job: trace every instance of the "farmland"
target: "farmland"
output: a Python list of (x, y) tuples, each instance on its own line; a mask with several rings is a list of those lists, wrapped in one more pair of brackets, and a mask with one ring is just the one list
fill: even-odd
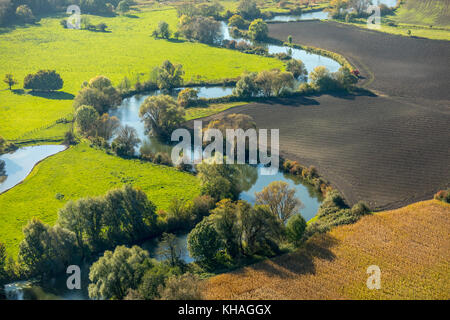
[(106, 22), (109, 31), (105, 33), (83, 30), (63, 29), (58, 22), (63, 16), (40, 19), (39, 25), (11, 29), (4, 28), (0, 33), (0, 68), (3, 73), (12, 73), (19, 82), (15, 89), (22, 87), (22, 79), (29, 73), (35, 72), (40, 69), (55, 69), (64, 80), (64, 86), (61, 92), (37, 96), (18, 91), (9, 91), (3, 81), (0, 87), (0, 135), (7, 139), (27, 138), (31, 136), (62, 136), (67, 129), (63, 126), (53, 126), (53, 132), (48, 132), (45, 128), (55, 123), (57, 119), (71, 117), (73, 97), (79, 90), (82, 83), (99, 74), (108, 76), (116, 86), (125, 76), (135, 82), (139, 74), (141, 80), (146, 80), (150, 71), (166, 59), (184, 65), (186, 82), (200, 75), (200, 80), (210, 80), (236, 77), (246, 70), (255, 71), (277, 67), (282, 69), (283, 63), (279, 60), (241, 53), (236, 51), (211, 47), (203, 44), (184, 41), (155, 40), (150, 35), (160, 20), (168, 21), (171, 29), (176, 30), (177, 18), (175, 10), (165, 6), (165, 9), (133, 12), (134, 18), (126, 16), (104, 17), (86, 15), (92, 23)]
[[(18, 250), (18, 245), (22, 237), (22, 229), (32, 217), (36, 217), (47, 223), (53, 224), (57, 218), (57, 212), (67, 201), (89, 196), (101, 195), (113, 188), (118, 188), (126, 184), (131, 184), (142, 189), (155, 204), (159, 208), (166, 210), (174, 195), (181, 194), (187, 199), (191, 199), (200, 193), (200, 188), (197, 178), (189, 174), (179, 172), (174, 168), (142, 162), (138, 160), (126, 160), (89, 147), (85, 142), (49, 158), (37, 165), (23, 183), (0, 195), (0, 205), (2, 213), (0, 217), (0, 239), (5, 242), (11, 256), (15, 257)], [(65, 195), (61, 200), (57, 199), (57, 194)]]
[[(353, 225), (339, 227), (326, 234), (317, 235), (306, 243), (305, 247), (294, 253), (269, 260), (226, 274), (220, 275), (207, 280), (205, 291), (206, 297), (210, 299), (445, 299), (449, 299), (450, 267), (450, 241), (448, 237), (450, 205), (434, 200), (430, 200), (410, 205), (400, 209), (382, 212), (364, 218)], [(369, 265), (378, 265), (381, 271), (381, 290), (369, 290), (366, 285), (367, 277), (366, 270)]]
[(435, 192), (449, 185), (450, 133), (448, 129), (450, 96), (447, 87), (450, 77), (446, 71), (449, 66), (450, 44), (447, 42), (409, 38), (368, 31), (336, 23), (301, 22), (270, 24), (270, 36), (285, 40), (288, 35), (293, 35), (294, 42), (319, 47), (342, 54), (361, 71), (363, 79), (360, 84), (378, 94), (335, 95), (313, 96), (266, 103), (253, 103), (232, 109), (232, 112), (240, 112), (252, 115), (260, 128), (280, 128), (280, 147), (287, 157), (308, 165), (313, 165), (342, 192), (347, 200), (353, 204), (361, 200), (365, 201), (373, 208), (395, 208), (412, 202), (431, 198)]

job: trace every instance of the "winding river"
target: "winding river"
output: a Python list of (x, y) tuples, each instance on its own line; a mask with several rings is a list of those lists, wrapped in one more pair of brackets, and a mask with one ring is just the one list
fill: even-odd
[[(239, 198), (254, 204), (255, 200), (255, 193), (260, 191), (271, 182), (281, 180), (287, 182), (294, 189), (298, 198), (302, 201), (303, 205), (300, 211), (306, 220), (313, 218), (319, 208), (322, 198), (312, 187), (302, 183), (299, 178), (279, 171), (275, 175), (261, 176), (257, 167), (246, 165), (243, 176), (246, 183)], [(87, 276), (89, 268), (85, 265), (82, 269), (82, 290), (68, 290), (66, 284), (66, 275), (59, 276), (45, 283), (41, 283), (31, 280), (12, 283), (5, 286), (4, 293), (7, 299), (88, 299), (87, 291), (88, 281)], [(0, 156), (6, 163), (7, 178), (0, 186), (0, 192), (4, 191), (17, 185), (29, 174), (36, 163), (47, 157), (63, 150), (65, 146), (35, 146), (21, 148), (14, 153)], [(118, 117), (122, 125), (128, 125), (136, 129), (140, 139), (151, 146), (154, 152), (170, 152), (171, 147), (160, 143), (146, 134), (144, 125), (138, 116), (140, 106), (148, 96), (161, 93), (156, 91), (145, 95), (137, 95), (124, 99), (122, 103), (117, 109), (111, 110), (110, 114)], [(330, 58), (307, 52), (303, 50), (270, 44), (263, 44), (271, 54), (291, 52), (293, 58), (302, 60), (309, 72), (317, 66), (322, 65), (326, 67), (332, 72), (336, 72), (340, 67), (339, 63)], [(196, 87), (199, 97), (210, 98), (222, 97), (232, 94), (232, 87)], [(163, 245), (158, 239), (154, 238), (141, 244), (141, 246), (149, 251), (150, 256), (158, 260), (165, 259), (159, 252)], [(271, 21), (291, 21), (286, 19), (326, 19), (324, 12), (314, 12), (309, 14), (305, 14), (301, 17), (289, 16), (275, 16)], [(193, 261), (187, 250), (187, 234), (176, 235), (181, 252), (182, 259), (188, 263)], [(224, 40), (250, 41), (245, 39), (233, 39), (230, 35), (226, 24), (222, 22), (222, 29)], [(180, 89), (170, 93), (175, 97)]]

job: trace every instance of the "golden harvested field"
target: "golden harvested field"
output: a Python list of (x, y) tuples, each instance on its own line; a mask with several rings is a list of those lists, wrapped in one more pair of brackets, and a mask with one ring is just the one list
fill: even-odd
[[(406, 207), (365, 217), (355, 224), (339, 227), (326, 234), (316, 236), (309, 241), (304, 249), (269, 260), (229, 273), (220, 275), (207, 280), (205, 290), (205, 297), (209, 299), (450, 299), (450, 205), (434, 200), (430, 200), (413, 204)], [(369, 265), (378, 265), (381, 270), (381, 290), (369, 290), (366, 285), (367, 277), (366, 270)]]

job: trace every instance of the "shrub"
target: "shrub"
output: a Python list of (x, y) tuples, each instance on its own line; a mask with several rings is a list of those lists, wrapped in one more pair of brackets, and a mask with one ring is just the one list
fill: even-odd
[(434, 199), (438, 200), (443, 202), (450, 203), (450, 189), (446, 189), (448, 190), (441, 190), (434, 195)]
[(58, 90), (63, 87), (63, 81), (59, 74), (54, 70), (41, 70), (34, 74), (29, 74), (25, 77), (24, 82), (24, 88), (27, 89), (43, 91), (49, 91)]
[(304, 233), (306, 229), (306, 222), (304, 218), (299, 214), (296, 214), (289, 218), (287, 222), (286, 229), (286, 233), (289, 240), (293, 244), (298, 247), (301, 243), (302, 242)]

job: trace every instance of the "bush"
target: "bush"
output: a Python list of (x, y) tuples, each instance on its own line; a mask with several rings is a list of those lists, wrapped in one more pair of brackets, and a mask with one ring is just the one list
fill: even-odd
[(450, 189), (446, 189), (448, 190), (441, 190), (435, 194), (434, 199), (438, 200), (443, 202), (450, 203)]
[(59, 74), (54, 70), (41, 70), (34, 74), (29, 74), (25, 77), (24, 82), (24, 88), (27, 89), (43, 91), (49, 91), (58, 90), (63, 87), (63, 81)]
[(294, 214), (287, 222), (286, 229), (286, 233), (289, 241), (298, 247), (302, 242), (304, 233), (306, 229), (306, 222), (304, 218), (299, 214)]

